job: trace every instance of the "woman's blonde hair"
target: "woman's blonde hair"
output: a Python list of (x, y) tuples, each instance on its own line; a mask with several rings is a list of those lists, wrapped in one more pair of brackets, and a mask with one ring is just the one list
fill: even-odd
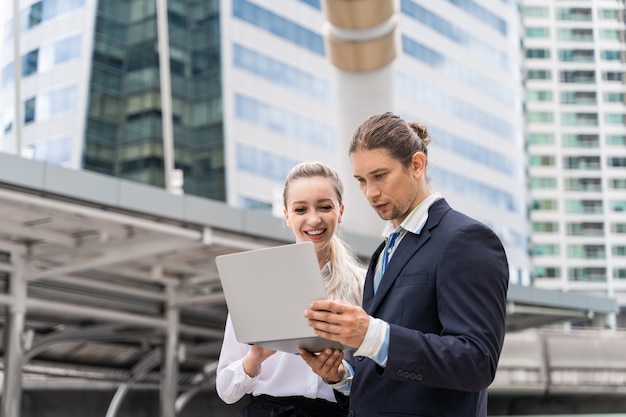
[[(352, 250), (335, 232), (330, 243), (330, 261), (331, 277), (325, 284), (330, 299), (342, 300), (354, 305), (361, 305), (363, 289), (363, 270), (357, 258)], [(295, 180), (304, 178), (319, 177), (325, 178), (331, 182), (336, 193), (339, 205), (343, 205), (343, 185), (337, 173), (331, 168), (321, 162), (305, 162), (297, 165), (291, 169), (286, 178), (283, 190), (283, 200), (285, 208), (287, 208), (287, 197), (290, 184)]]

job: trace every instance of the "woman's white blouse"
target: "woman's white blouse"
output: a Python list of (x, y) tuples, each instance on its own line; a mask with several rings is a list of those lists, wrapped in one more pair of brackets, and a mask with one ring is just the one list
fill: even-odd
[[(263, 362), (259, 374), (253, 378), (249, 377), (243, 369), (243, 358), (249, 350), (249, 345), (240, 343), (236, 339), (230, 316), (228, 314), (216, 376), (216, 389), (219, 396), (225, 403), (231, 404), (237, 402), (246, 394), (259, 395), (264, 394), (276, 397), (293, 396), (302, 396), (313, 399), (320, 398), (335, 402), (334, 391), (315, 374), (299, 355), (278, 351)], [(324, 273), (329, 274), (329, 268), (326, 264), (322, 270), (323, 279)]]

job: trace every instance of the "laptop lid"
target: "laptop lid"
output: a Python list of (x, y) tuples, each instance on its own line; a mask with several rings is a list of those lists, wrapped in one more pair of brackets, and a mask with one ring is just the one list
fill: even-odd
[(327, 347), (343, 349), (342, 344), (316, 336), (303, 314), (313, 300), (327, 298), (313, 243), (304, 242), (217, 256), (215, 260), (237, 340), (241, 343), (259, 346), (292, 353), (298, 353), (298, 348), (303, 347), (312, 352), (318, 352)]

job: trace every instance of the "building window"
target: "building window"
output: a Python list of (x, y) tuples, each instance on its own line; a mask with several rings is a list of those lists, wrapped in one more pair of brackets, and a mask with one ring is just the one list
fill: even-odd
[(606, 124), (613, 125), (624, 125), (625, 123), (625, 116), (624, 114), (614, 113), (608, 113), (604, 115), (605, 121)]
[(545, 27), (526, 27), (525, 30), (525, 37), (528, 38), (549, 38), (550, 34), (550, 32), (549, 28)]
[(614, 271), (614, 278), (619, 279), (626, 279), (626, 268), (615, 268)]
[(559, 278), (560, 276), (560, 269), (557, 267), (548, 267), (538, 266), (534, 268), (534, 275), (536, 278), (543, 279), (550, 279)]
[(603, 29), (605, 30), (600, 30), (600, 38), (606, 40), (614, 40), (618, 41), (620, 40), (621, 32), (620, 30), (615, 30)]
[(535, 167), (550, 167), (555, 165), (555, 160), (554, 156), (548, 155), (530, 155), (529, 160), (529, 165)]
[(553, 97), (553, 95), (551, 91), (541, 90), (542, 91), (536, 90), (528, 90), (526, 96), (527, 101), (530, 102), (551, 102)]
[(525, 53), (526, 58), (531, 59), (549, 59), (550, 57), (550, 49), (537, 48), (535, 49), (527, 49)]
[(614, 103), (625, 104), (624, 99), (624, 93), (618, 92), (606, 92), (603, 94), (604, 102), (609, 103)]
[(599, 282), (606, 282), (606, 269), (601, 267), (594, 268), (590, 267), (588, 268), (568, 268), (568, 279), (571, 281)]
[(620, 257), (626, 257), (626, 246), (622, 245), (616, 245), (618, 246), (613, 246), (612, 250), (612, 254), (615, 256)]
[(565, 62), (594, 62), (594, 49), (560, 49), (559, 52), (559, 57), (560, 61)]
[(605, 20), (616, 20), (623, 21), (622, 17), (623, 13), (621, 10), (613, 9), (600, 9), (598, 13), (599, 18)]
[(568, 258), (573, 259), (606, 259), (605, 246), (603, 245), (567, 245), (567, 254)]
[(600, 157), (596, 156), (565, 156), (564, 159), (564, 163), (563, 165), (565, 169), (582, 170), (599, 170), (601, 166), (600, 165)]
[(601, 52), (601, 56), (603, 60), (612, 61), (621, 61), (621, 58), (622, 52), (618, 50), (604, 50), (602, 51)]
[(623, 73), (622, 72), (612, 71), (608, 71), (606, 72), (602, 72), (602, 79), (608, 81), (622, 81), (623, 77)]
[(591, 21), (591, 8), (558, 8), (556, 13), (558, 20), (575, 21)]
[(563, 126), (598, 126), (597, 113), (563, 113), (561, 117), (561, 121)]
[(557, 34), (557, 40), (567, 41), (588, 42), (593, 42), (593, 29), (581, 29), (575, 28), (573, 29), (558, 29)]
[(528, 112), (526, 116), (527, 123), (532, 124), (552, 123), (554, 121), (554, 117), (553, 113), (549, 112)]
[(602, 187), (600, 178), (565, 178), (565, 190), (568, 191), (596, 192), (602, 191)]
[(553, 144), (555, 143), (555, 139), (553, 134), (549, 133), (530, 133), (528, 136), (528, 143), (531, 144)]
[(567, 223), (567, 236), (579, 236), (596, 237), (600, 237), (604, 236), (604, 224), (600, 222), (586, 222), (582, 223)]
[(35, 115), (36, 103), (36, 98), (33, 98), (26, 100), (24, 104), (24, 124), (28, 124), (34, 122), (36, 114)]
[(549, 10), (547, 7), (535, 6), (525, 6), (523, 7), (522, 8), (522, 15), (525, 17), (548, 17), (549, 15)]
[(536, 256), (558, 256), (560, 252), (558, 244), (532, 244), (532, 254)]
[(41, 0), (31, 5), (28, 10), (27, 23), (27, 28), (31, 28), (41, 23), (43, 14), (42, 13), (43, 5)]
[(532, 206), (531, 206), (533, 210), (549, 211), (553, 211), (557, 210), (557, 201), (552, 199), (536, 199), (532, 201)]
[(533, 222), (532, 224), (533, 228), (533, 232), (538, 233), (557, 233), (559, 229), (558, 224), (559, 223), (553, 222)]
[(624, 146), (626, 146), (626, 135), (607, 135), (606, 137), (606, 141), (607, 145)]
[(39, 51), (38, 49), (30, 52), (24, 55), (21, 60), (22, 70), (22, 76), (27, 76), (37, 72)]
[(565, 212), (575, 214), (603, 214), (602, 200), (566, 200), (565, 205)]
[(81, 37), (82, 36), (78, 35), (59, 41), (54, 44), (53, 63), (56, 65), (70, 60), (76, 58), (80, 56)]
[(611, 229), (612, 233), (617, 234), (626, 234), (626, 223), (612, 223), (611, 225)]
[(38, 142), (33, 145), (33, 158), (36, 160), (47, 162), (59, 165), (70, 163), (71, 146), (72, 142), (69, 138), (55, 140), (42, 142)]
[(590, 134), (567, 134), (562, 136), (562, 142), (564, 147), (589, 148), (599, 148), (599, 139), (598, 135)]
[(615, 212), (626, 212), (626, 200), (613, 200), (609, 202), (610, 209)]
[(595, 82), (595, 71), (591, 70), (575, 70), (571, 71), (560, 71), (560, 82), (564, 83), (568, 83), (587, 84)]
[(233, 16), (253, 24), (260, 28), (283, 38), (307, 49), (319, 55), (324, 55), (324, 41), (322, 36), (306, 28), (255, 4), (246, 0), (235, 0), (233, 3)]
[(620, 178), (618, 179), (611, 179), (607, 182), (609, 182), (609, 186), (611, 189), (622, 190), (626, 190), (626, 179)]
[(530, 188), (533, 189), (552, 189), (556, 188), (556, 180), (555, 178), (545, 177), (532, 177), (530, 180)]
[(532, 69), (527, 71), (527, 79), (530, 80), (550, 80), (551, 78), (551, 74), (550, 70), (532, 70)]
[(596, 104), (596, 92), (578, 91), (566, 91), (560, 93), (560, 100), (562, 104), (585, 105)]
[(613, 167), (626, 167), (626, 157), (608, 157), (607, 162), (608, 166)]

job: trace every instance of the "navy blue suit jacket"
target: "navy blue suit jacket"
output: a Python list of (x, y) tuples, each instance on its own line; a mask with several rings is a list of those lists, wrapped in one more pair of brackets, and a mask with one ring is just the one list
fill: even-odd
[(374, 269), (383, 245), (378, 248), (371, 259), (365, 283), (363, 307), (370, 315), (386, 321), (390, 326), (389, 355), (384, 369), (368, 358), (356, 357), (350, 361), (355, 373), (348, 402), (351, 416), (414, 416), (483, 417), (487, 415), (486, 390), (494, 378), (505, 334), (506, 300), (509, 278), (508, 262), (501, 242), (494, 232), (483, 224), (451, 208), (443, 198), (430, 206), (428, 219), (420, 234), (407, 233), (396, 248), (375, 296), (373, 290)]

